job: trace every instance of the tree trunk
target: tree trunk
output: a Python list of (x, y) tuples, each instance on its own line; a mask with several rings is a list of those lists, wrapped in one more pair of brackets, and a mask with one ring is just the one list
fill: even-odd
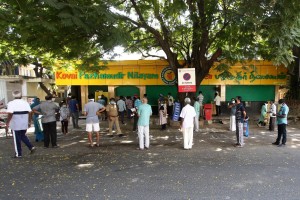
[[(41, 78), (42, 80), (43, 76), (43, 68), (41, 64), (37, 63), (32, 63), (35, 65), (34, 69), (33, 69), (37, 78)], [(47, 88), (43, 82), (39, 82), (39, 85), (44, 92), (48, 95), (51, 95), (51, 93), (49, 89)]]

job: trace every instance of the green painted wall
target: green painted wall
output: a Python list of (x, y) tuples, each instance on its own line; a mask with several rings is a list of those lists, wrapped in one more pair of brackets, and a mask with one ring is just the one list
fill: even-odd
[(226, 101), (230, 101), (230, 99), (237, 96), (241, 96), (243, 101), (263, 101), (274, 100), (275, 94), (275, 86), (272, 85), (270, 86), (257, 85), (253, 86), (249, 85), (241, 86), (236, 85), (234, 86), (226, 86)]
[(210, 103), (214, 100), (214, 96), (215, 94), (216, 88), (215, 86), (207, 85), (200, 85), (198, 88), (196, 95), (197, 96), (199, 95), (199, 91), (202, 91), (202, 93), (204, 97), (204, 102), (202, 103)]
[(134, 94), (140, 95), (139, 90), (140, 89), (135, 86), (120, 86), (116, 88), (115, 91), (116, 96), (121, 96), (121, 95), (125, 97), (128, 96), (134, 96)]

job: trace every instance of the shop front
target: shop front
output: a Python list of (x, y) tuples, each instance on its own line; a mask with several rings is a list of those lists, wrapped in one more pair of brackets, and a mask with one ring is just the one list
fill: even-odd
[[(160, 94), (166, 96), (169, 92), (177, 100), (177, 89), (175, 72), (168, 65), (167, 61), (155, 60), (136, 60), (132, 61), (112, 61), (107, 63), (107, 69), (96, 72), (87, 72), (75, 70), (67, 71), (55, 71), (56, 85), (79, 86), (81, 103), (83, 106), (87, 101), (87, 97), (89, 93), (95, 93), (97, 98), (99, 94), (104, 94), (109, 98), (119, 96), (132, 96), (136, 94), (140, 96), (147, 94), (149, 102), (152, 106), (157, 106), (157, 100)], [(228, 71), (224, 72), (219, 72), (216, 68), (212, 68), (206, 77), (198, 87), (197, 92), (202, 91), (205, 98), (203, 103), (210, 103), (214, 100), (214, 92), (219, 91), (223, 103), (238, 95), (243, 97), (243, 100), (249, 103), (254, 102), (258, 102), (278, 99), (280, 95), (280, 87), (286, 85), (287, 77), (287, 69), (282, 66), (276, 67), (271, 62), (261, 61), (256, 61), (244, 64), (238, 63), (230, 67)]]

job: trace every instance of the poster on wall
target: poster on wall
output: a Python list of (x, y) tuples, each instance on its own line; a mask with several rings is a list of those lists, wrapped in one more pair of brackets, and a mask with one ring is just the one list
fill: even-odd
[(182, 69), (178, 69), (178, 91), (181, 92), (196, 92), (196, 88), (195, 73), (195, 68), (180, 68)]

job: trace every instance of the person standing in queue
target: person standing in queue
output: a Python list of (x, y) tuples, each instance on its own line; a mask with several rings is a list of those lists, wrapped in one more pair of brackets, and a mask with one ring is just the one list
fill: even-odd
[(56, 119), (56, 114), (59, 110), (59, 106), (55, 104), (52, 100), (52, 95), (47, 95), (45, 98), (46, 101), (34, 107), (33, 110), (34, 113), (42, 115), (42, 125), (44, 133), (44, 148), (49, 148), (50, 140), (52, 145), (53, 149), (58, 147), (57, 142), (57, 138)]
[(109, 122), (109, 132), (108, 136), (113, 137), (112, 128), (115, 124), (117, 130), (117, 134), (119, 137), (123, 137), (124, 136), (121, 131), (119, 124), (118, 107), (116, 103), (115, 98), (110, 98), (110, 102), (109, 103), (106, 107), (107, 114)]
[(190, 98), (186, 97), (184, 101), (185, 105), (182, 110), (180, 114), (181, 120), (181, 129), (183, 133), (184, 146), (183, 144), (185, 150), (189, 150), (192, 149), (193, 141), (193, 133), (194, 123), (194, 119), (196, 116), (196, 112), (194, 108), (195, 107), (190, 106), (191, 102)]
[(70, 101), (69, 99), (69, 104), (68, 104), (70, 111), (70, 112), (72, 119), (73, 128), (77, 129), (81, 129), (80, 128), (78, 124), (79, 116), (79, 104), (74, 95), (73, 94)]
[[(285, 103), (284, 99), (280, 99), (278, 103), (279, 103), (280, 107), (281, 106), (279, 111), (277, 115), (275, 116), (277, 116), (278, 134), (276, 141), (273, 143), (271, 144), (276, 145), (278, 145), (278, 147), (282, 147), (286, 145), (287, 138), (286, 133), (287, 133), (286, 129), (287, 123), (287, 117), (289, 112), (289, 108)], [(282, 142), (281, 139), (281, 137), (282, 138)], [(280, 142), (281, 141), (281, 144)]]
[(93, 130), (96, 134), (96, 146), (99, 147), (100, 145), (100, 135), (99, 130), (100, 132), (99, 120), (98, 115), (103, 112), (105, 111), (105, 107), (103, 105), (96, 102), (95, 103), (95, 98), (94, 94), (89, 94), (88, 97), (88, 102), (84, 107), (84, 114), (86, 117), (86, 130), (88, 134), (88, 139), (90, 143), (90, 147), (92, 147), (94, 146), (93, 139), (93, 134), (92, 136)]
[(237, 144), (236, 142), (235, 147), (242, 147), (244, 146), (243, 131), (244, 133), (243, 126), (244, 121), (246, 118), (247, 117), (245, 108), (241, 101), (242, 99), (242, 97), (241, 96), (237, 96), (235, 100), (236, 102), (236, 115), (235, 113), (236, 121), (236, 132)]
[(138, 108), (137, 112), (138, 118), (138, 128), (139, 146), (139, 150), (149, 149), (150, 144), (149, 131), (150, 117), (152, 114), (152, 109), (150, 105), (149, 106), (147, 97), (143, 97), (142, 102), (142, 103)]

